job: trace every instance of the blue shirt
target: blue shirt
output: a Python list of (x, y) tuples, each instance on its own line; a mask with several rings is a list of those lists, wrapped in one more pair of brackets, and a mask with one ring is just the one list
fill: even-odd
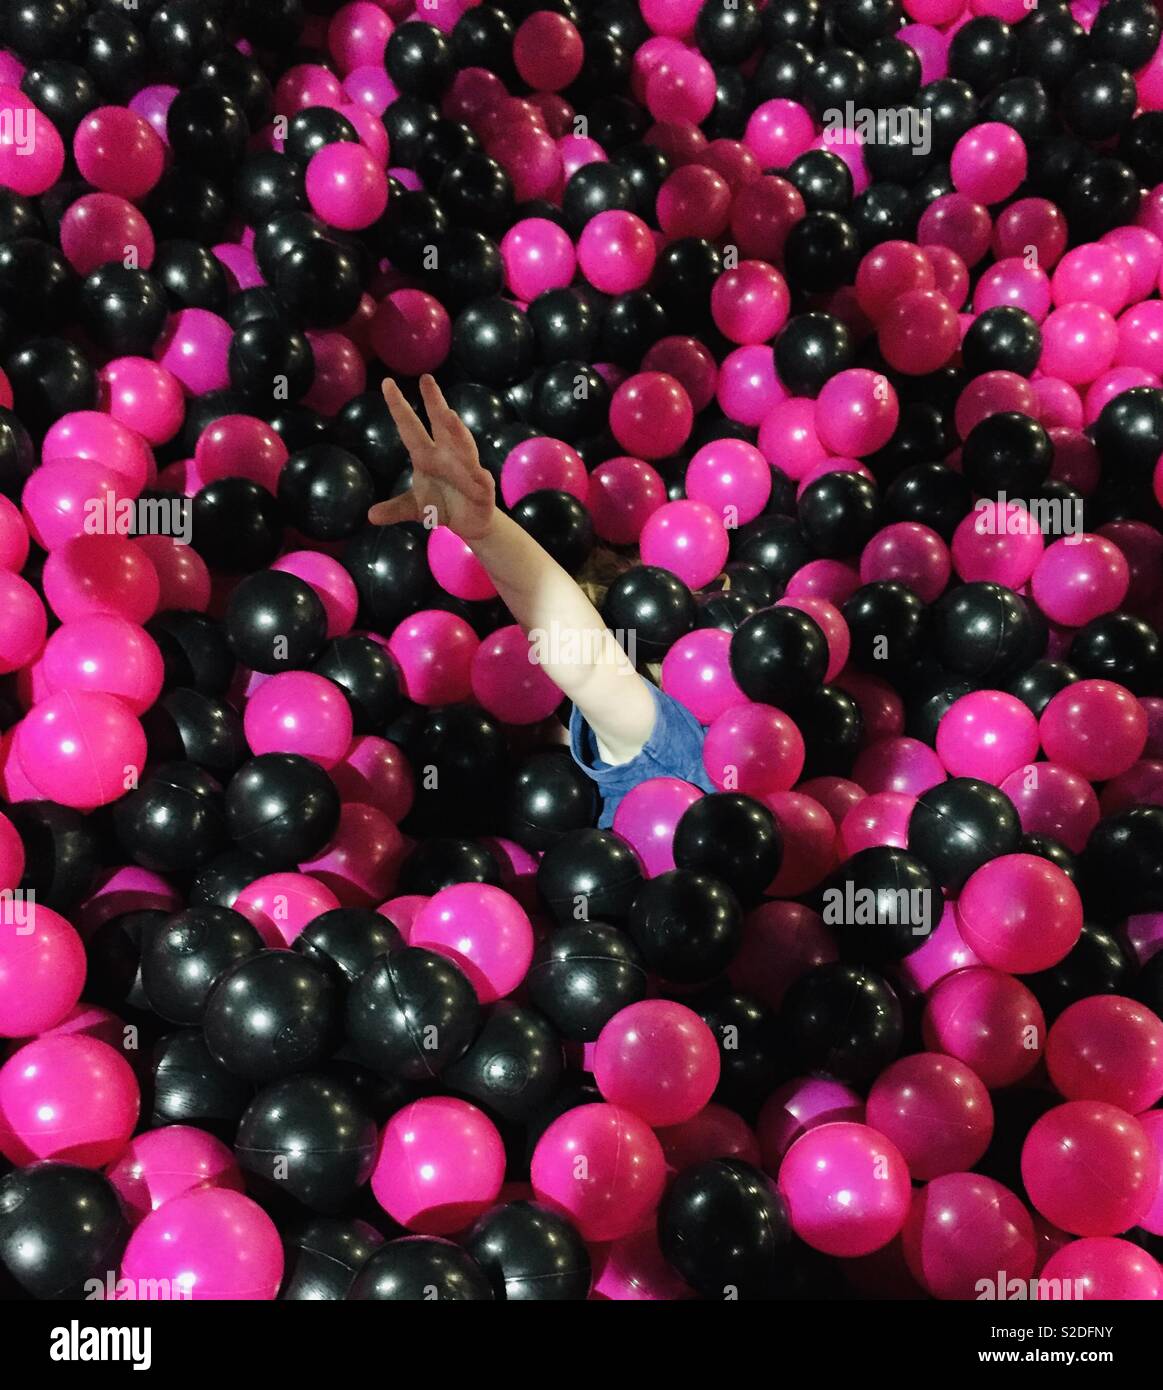
[(672, 777), (687, 781), (708, 792), (715, 790), (706, 772), (702, 758), (705, 731), (693, 714), (679, 702), (652, 685), (651, 690), (656, 702), (656, 718), (652, 733), (641, 751), (628, 762), (611, 765), (599, 759), (595, 735), (576, 706), (572, 710), (569, 727), (571, 752), (575, 760), (595, 782), (603, 800), (598, 828), (610, 828), (617, 808), (623, 797), (638, 784), (651, 778)]

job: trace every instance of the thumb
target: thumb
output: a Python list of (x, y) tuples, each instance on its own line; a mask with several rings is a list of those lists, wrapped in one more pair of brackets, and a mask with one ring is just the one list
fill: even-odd
[(376, 525), (384, 525), (413, 520), (419, 520), (419, 510), (413, 492), (409, 491), (401, 495), (376, 504), (368, 512), (368, 521)]

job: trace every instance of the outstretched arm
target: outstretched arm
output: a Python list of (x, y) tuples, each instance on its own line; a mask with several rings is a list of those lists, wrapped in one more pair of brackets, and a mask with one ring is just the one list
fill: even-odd
[(419, 384), (430, 424), (427, 431), (393, 381), (385, 381), (384, 396), (413, 464), (413, 487), (408, 493), (373, 507), (368, 519), (380, 525), (409, 519), (448, 526), (465, 540), (486, 569), (504, 603), (525, 631), (544, 635), (537, 648), (545, 671), (581, 712), (596, 736), (599, 756), (608, 763), (626, 763), (640, 752), (653, 731), (656, 706), (651, 690), (572, 577), (520, 526), (496, 507), (493, 478), (480, 464), (471, 432), (447, 404), (434, 379), (424, 375)]

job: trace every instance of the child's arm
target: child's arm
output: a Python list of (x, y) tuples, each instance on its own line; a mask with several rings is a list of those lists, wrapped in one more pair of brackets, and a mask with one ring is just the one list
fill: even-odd
[(575, 581), (515, 522), (496, 508), (492, 476), (480, 465), (472, 433), (446, 403), (434, 379), (424, 375), (419, 382), (429, 421), (430, 435), (392, 380), (384, 383), (384, 396), (413, 464), (413, 487), (408, 493), (373, 507), (368, 519), (379, 524), (418, 519), (448, 526), (463, 538), (484, 566), (508, 609), (526, 632), (542, 632), (543, 669), (580, 711), (595, 734), (600, 758), (614, 765), (630, 761), (644, 748), (654, 728), (656, 705), (652, 692)]

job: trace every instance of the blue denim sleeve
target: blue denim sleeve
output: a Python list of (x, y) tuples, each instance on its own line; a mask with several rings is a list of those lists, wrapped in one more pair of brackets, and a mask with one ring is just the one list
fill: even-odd
[(705, 732), (693, 714), (675, 699), (652, 686), (651, 690), (656, 702), (656, 720), (650, 738), (636, 757), (624, 764), (610, 765), (598, 758), (595, 735), (575, 705), (570, 718), (570, 748), (575, 761), (595, 782), (602, 800), (599, 828), (609, 828), (621, 798), (634, 787), (648, 779), (668, 776), (688, 781), (706, 791), (715, 790), (705, 771), (702, 755)]

